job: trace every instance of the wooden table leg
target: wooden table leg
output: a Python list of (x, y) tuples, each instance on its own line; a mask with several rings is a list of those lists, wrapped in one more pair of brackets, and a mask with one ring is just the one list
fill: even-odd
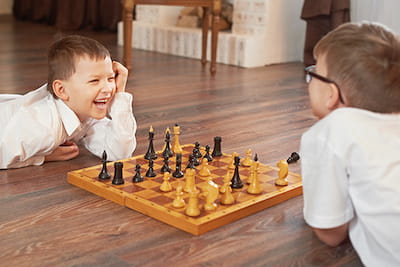
[(217, 45), (218, 40), (219, 24), (220, 18), (221, 4), (221, 0), (214, 0), (212, 13), (212, 38), (211, 43), (212, 41), (211, 48), (211, 61), (210, 72), (213, 74), (217, 73), (216, 72), (216, 65)]
[(209, 26), (209, 18), (210, 8), (208, 7), (204, 7), (203, 10), (203, 16), (202, 35), (202, 51), (201, 62), (203, 66), (206, 64), (207, 60), (207, 46)]
[(132, 28), (133, 16), (134, 0), (122, 0), (123, 8), (123, 62), (124, 64), (129, 70), (132, 69)]

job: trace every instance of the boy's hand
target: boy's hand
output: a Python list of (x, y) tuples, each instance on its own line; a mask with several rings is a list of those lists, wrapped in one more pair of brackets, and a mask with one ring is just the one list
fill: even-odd
[(127, 84), (128, 73), (128, 69), (126, 68), (121, 64), (119, 62), (113, 61), (113, 65), (112, 65), (115, 75), (116, 93), (121, 92), (125, 92), (126, 82)]
[(79, 154), (79, 149), (77, 145), (73, 142), (71, 141), (67, 141), (61, 145), (57, 148), (50, 154), (46, 156), (45, 157), (45, 162), (54, 161), (59, 161), (68, 160), (77, 157)]

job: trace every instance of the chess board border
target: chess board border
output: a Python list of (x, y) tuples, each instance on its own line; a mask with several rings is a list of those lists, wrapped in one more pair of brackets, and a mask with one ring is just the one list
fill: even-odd
[[(288, 177), (292, 176), (297, 177), (300, 181), (283, 187), (278, 190), (267, 193), (256, 195), (251, 199), (244, 202), (236, 203), (225, 207), (225, 208), (198, 218), (188, 216), (177, 210), (160, 205), (134, 194), (128, 193), (119, 189), (125, 185), (111, 187), (104, 183), (84, 174), (95, 170), (97, 172), (101, 165), (98, 165), (70, 172), (67, 175), (67, 182), (116, 203), (134, 210), (185, 231), (194, 235), (200, 235), (214, 229), (229, 223), (235, 221), (302, 194), (302, 188), (301, 175), (290, 172)], [(143, 154), (125, 159), (119, 161), (121, 162), (127, 162), (143, 158)], [(262, 165), (278, 172), (278, 168), (260, 163)], [(194, 145), (183, 145), (182, 148), (189, 147)], [(230, 157), (230, 155), (223, 153), (224, 156)], [(156, 153), (160, 154), (160, 150)]]

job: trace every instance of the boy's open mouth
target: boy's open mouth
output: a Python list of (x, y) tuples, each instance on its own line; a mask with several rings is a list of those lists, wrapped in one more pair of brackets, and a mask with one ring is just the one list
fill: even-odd
[(107, 104), (109, 99), (95, 99), (94, 102), (96, 106), (100, 109), (102, 109), (106, 108)]

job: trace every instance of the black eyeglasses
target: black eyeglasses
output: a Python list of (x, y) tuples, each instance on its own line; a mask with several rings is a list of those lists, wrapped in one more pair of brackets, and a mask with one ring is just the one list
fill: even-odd
[(311, 65), (306, 68), (305, 69), (306, 74), (305, 79), (307, 83), (310, 83), (313, 77), (317, 79), (327, 83), (331, 83), (335, 85), (338, 89), (339, 97), (340, 102), (344, 104), (344, 101), (342, 97), (341, 91), (337, 83), (330, 79), (320, 75), (317, 73), (315, 71), (316, 66), (315, 65)]

